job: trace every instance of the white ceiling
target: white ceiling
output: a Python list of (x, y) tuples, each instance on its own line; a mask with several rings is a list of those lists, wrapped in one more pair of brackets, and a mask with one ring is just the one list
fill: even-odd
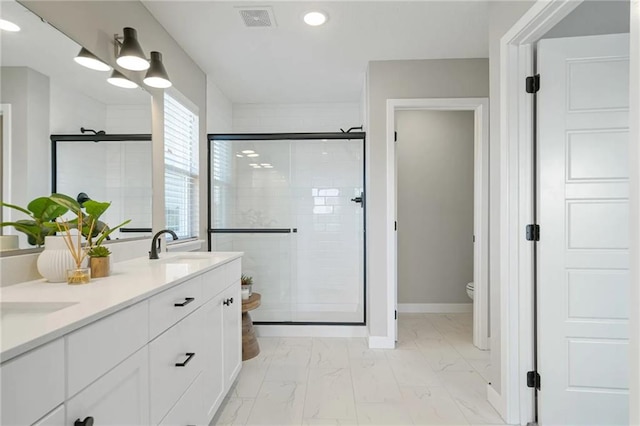
[[(367, 63), (373, 60), (431, 59), (438, 58), (488, 58), (488, 1), (361, 1), (297, 2), (197, 1), (164, 1), (142, 0), (146, 7), (195, 61), (234, 103), (359, 102), (361, 97)], [(271, 6), (278, 25), (274, 28), (248, 28), (243, 25), (237, 6)], [(321, 27), (308, 27), (302, 20), (302, 15), (313, 8), (328, 12), (329, 21)], [(165, 64), (169, 72), (178, 64)]]

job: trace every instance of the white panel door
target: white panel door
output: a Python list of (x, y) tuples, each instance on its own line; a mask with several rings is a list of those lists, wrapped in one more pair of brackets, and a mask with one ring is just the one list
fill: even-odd
[(538, 67), (541, 77), (541, 88), (538, 95), (539, 157), (539, 222), (541, 226), (539, 249), (539, 353), (539, 370), (541, 377), (539, 420), (541, 425), (611, 425), (628, 423), (628, 296), (629, 289), (628, 256), (628, 126), (629, 36), (623, 34), (543, 40), (538, 45)]

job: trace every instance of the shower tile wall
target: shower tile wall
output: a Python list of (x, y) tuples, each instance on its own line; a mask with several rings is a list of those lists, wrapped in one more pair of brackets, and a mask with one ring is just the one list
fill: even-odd
[[(262, 294), (263, 307), (252, 314), (256, 321), (358, 322), (363, 321), (363, 208), (349, 200), (362, 192), (362, 141), (259, 141), (255, 142), (216, 142), (218, 165), (214, 171), (215, 180), (213, 197), (214, 228), (285, 228), (298, 230), (289, 234), (214, 234), (214, 250), (240, 250), (246, 253), (243, 262), (243, 272), (254, 277), (254, 289)], [(260, 157), (248, 158), (242, 154), (243, 149), (255, 151)], [(269, 164), (273, 168), (256, 168), (249, 164)]]

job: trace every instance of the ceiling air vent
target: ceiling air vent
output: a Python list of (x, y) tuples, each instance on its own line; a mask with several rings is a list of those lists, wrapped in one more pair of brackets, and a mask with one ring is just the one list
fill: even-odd
[(276, 23), (274, 15), (271, 7), (258, 7), (254, 6), (250, 8), (240, 8), (239, 12), (241, 16), (246, 27), (275, 27)]

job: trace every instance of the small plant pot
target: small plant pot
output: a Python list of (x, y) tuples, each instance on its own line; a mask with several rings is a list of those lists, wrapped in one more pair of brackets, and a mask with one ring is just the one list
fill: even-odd
[(249, 299), (252, 293), (252, 285), (250, 284), (248, 285), (241, 285), (241, 291), (242, 299), (245, 300)]
[(111, 269), (110, 256), (104, 257), (90, 257), (90, 261), (91, 277), (94, 278), (108, 277), (111, 273)]
[(76, 268), (72, 269), (67, 269), (67, 283), (70, 285), (75, 285), (88, 284), (91, 279), (91, 268)]

